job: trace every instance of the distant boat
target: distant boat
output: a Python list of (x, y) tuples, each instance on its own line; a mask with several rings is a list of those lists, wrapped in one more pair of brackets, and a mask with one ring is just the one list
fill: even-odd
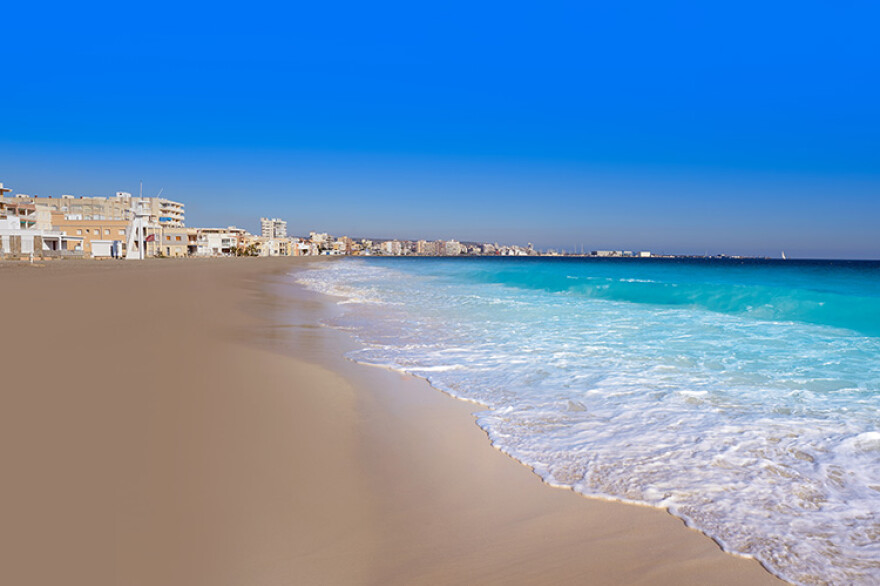
[(781, 259), (784, 260), (786, 260), (786, 256), (783, 250), (781, 254)]

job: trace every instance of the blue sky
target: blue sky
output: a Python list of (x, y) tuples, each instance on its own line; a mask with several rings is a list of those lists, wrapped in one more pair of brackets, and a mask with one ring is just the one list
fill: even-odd
[(672, 252), (880, 258), (880, 35), (875, 33), (880, 11), (873, 2), (806, 2), (440, 3), (341, 3), (209, 5), (154, 3), (140, 7), (106, 4), (5, 7), (0, 53), (0, 180), (20, 192), (44, 195), (108, 195), (118, 190), (158, 192), (186, 203), (188, 225), (256, 227), (260, 215), (286, 217), (294, 234), (316, 230), (357, 236), (533, 242), (540, 247), (628, 248)]

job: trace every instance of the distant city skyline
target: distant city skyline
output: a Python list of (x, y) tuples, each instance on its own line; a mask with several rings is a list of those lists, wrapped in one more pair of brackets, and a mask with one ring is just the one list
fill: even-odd
[(286, 219), (291, 235), (315, 230), (362, 237), (528, 243), (542, 249), (642, 249), (671, 254), (727, 254), (824, 258), (880, 258), (880, 44), (873, 30), (880, 8), (863, 1), (837, 6), (816, 2), (658, 5), (644, 2), (618, 6), (450, 4), (430, 9), (395, 5), (249, 8), (247, 12), (208, 15), (194, 8), (158, 4), (147, 14), (118, 12), (87, 14), (62, 5), (48, 11), (19, 4), (8, 9), (9, 32), (0, 42), (0, 180), (17, 192), (40, 195), (112, 195), (117, 191), (158, 193), (187, 204), (187, 225), (245, 228), (259, 233), (259, 217)]

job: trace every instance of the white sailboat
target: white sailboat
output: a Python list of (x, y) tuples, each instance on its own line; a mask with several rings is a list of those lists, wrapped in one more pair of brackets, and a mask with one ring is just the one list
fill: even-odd
[(786, 256), (783, 250), (781, 254), (781, 259), (784, 260), (786, 260)]

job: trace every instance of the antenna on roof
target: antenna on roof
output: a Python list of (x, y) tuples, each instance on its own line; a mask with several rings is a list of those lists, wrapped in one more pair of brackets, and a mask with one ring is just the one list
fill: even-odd
[(160, 189), (156, 197), (157, 198), (159, 198), (164, 190), (164, 187)]

